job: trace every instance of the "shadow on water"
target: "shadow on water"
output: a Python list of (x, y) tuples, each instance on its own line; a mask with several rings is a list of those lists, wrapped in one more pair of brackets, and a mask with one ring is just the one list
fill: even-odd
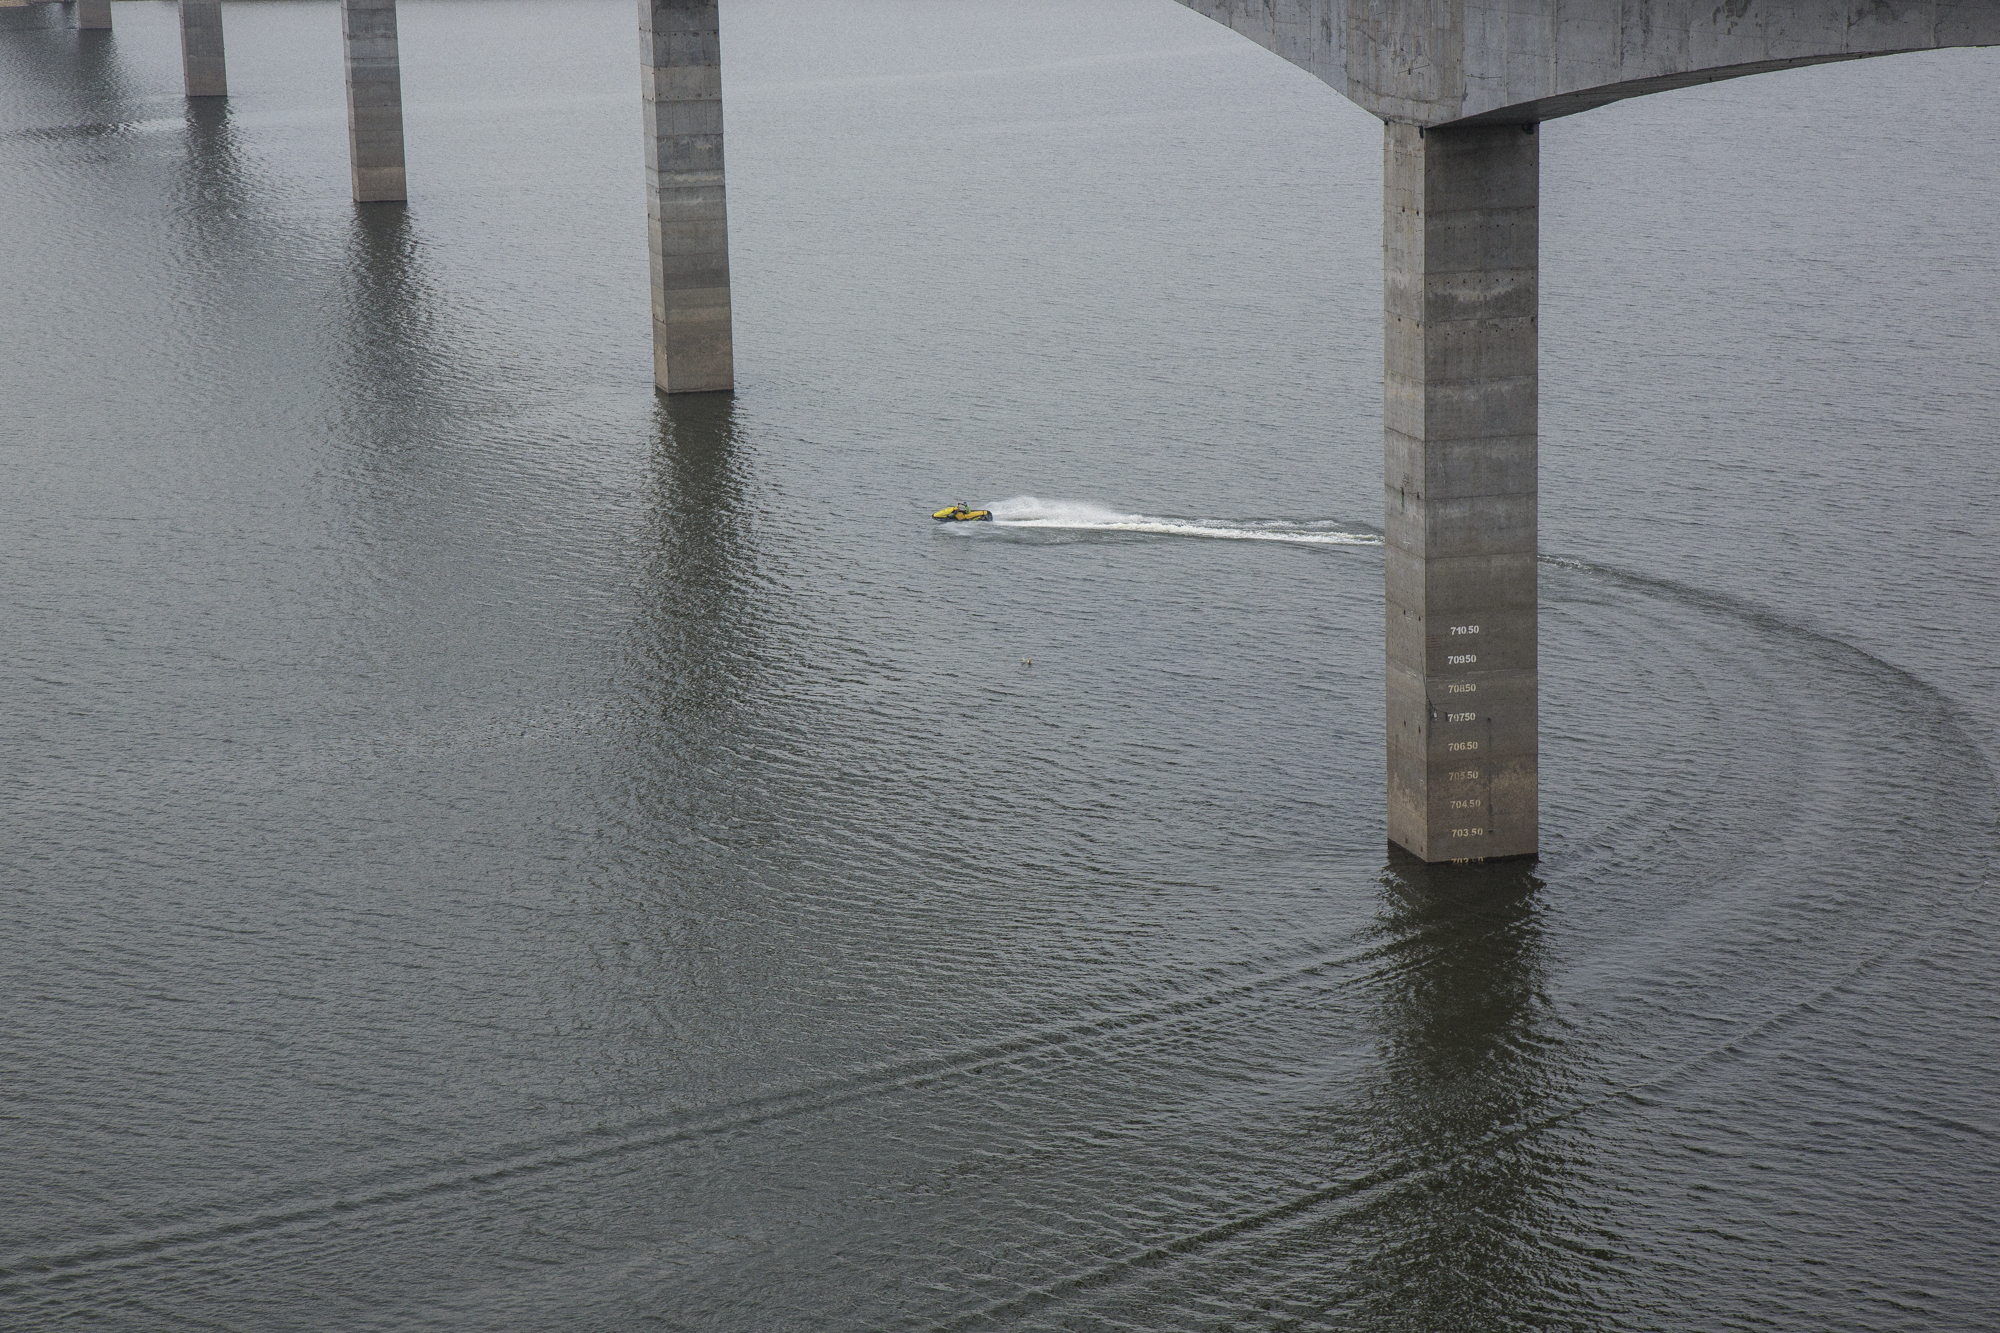
[(1547, 1234), (1562, 1167), (1526, 1129), (1561, 1100), (1565, 1082), (1557, 1023), (1544, 992), (1548, 968), (1538, 879), (1532, 861), (1433, 867), (1396, 850), (1381, 876), (1383, 964), (1372, 979), (1379, 1050), (1377, 1070), (1341, 1120), (1368, 1162), (1396, 1168), (1391, 1182), (1378, 1196), (1324, 1229), (1323, 1242), (1350, 1258), (1331, 1309), (1370, 1328), (1434, 1331), (1512, 1327), (1531, 1322), (1552, 1279), (1547, 1253), (1522, 1238)]
[(237, 217), (248, 197), (245, 169), (227, 98), (189, 98), (185, 104), (185, 152), (181, 194), (184, 205), (210, 222)]
[[(217, 348), (266, 309), (296, 303), (289, 288), (281, 292), (285, 254), (274, 251), (268, 226), (250, 215), (252, 205), (260, 202), (228, 103), (219, 97), (187, 100), (179, 158), (165, 187), (169, 222), (180, 254), (178, 275), (186, 311), (201, 321), (196, 343)], [(277, 340), (263, 338), (257, 356), (274, 354)]]
[(649, 714), (680, 742), (727, 726), (727, 719), (748, 705), (761, 634), (756, 528), (745, 459), (746, 448), (735, 399), (725, 393), (660, 398), (655, 407), (654, 502), (647, 517), (649, 549), (642, 577), (644, 596), (634, 642)]
[[(763, 956), (733, 951), (731, 930), (762, 891), (763, 845), (784, 815), (769, 757), (770, 742), (786, 732), (774, 712), (760, 659), (773, 597), (759, 544), (750, 453), (733, 397), (711, 393), (655, 403), (646, 511), (637, 535), (642, 545), (630, 591), (630, 617), (610, 673), (613, 692), (608, 749), (594, 781), (598, 825), (608, 831), (590, 894), (599, 906), (589, 949), (607, 959), (607, 975), (642, 974), (659, 994), (708, 993), (743, 984), (783, 994)], [(659, 1020), (670, 1028), (681, 1025), (684, 1015)]]
[[(50, 3), (36, 3), (21, 7), (0, 8), (0, 32), (47, 31), (73, 31), (72, 9), (69, 5)], [(103, 33), (90, 32), (72, 34), (76, 36), (109, 36), (109, 32)]]
[(350, 316), (356, 330), (369, 334), (356, 344), (375, 354), (374, 361), (384, 369), (425, 348), (422, 335), (430, 323), (418, 260), (418, 240), (408, 210), (400, 205), (356, 205), (349, 227), (345, 271), (350, 285)]
[[(746, 806), (760, 799), (755, 770), (761, 701), (755, 688), (765, 600), (744, 441), (735, 403), (727, 394), (658, 400), (648, 476), (650, 501), (638, 534), (643, 547), (633, 582), (631, 616), (613, 672), (617, 742), (601, 784), (608, 817), (622, 828), (625, 866), (677, 879), (729, 841), (726, 830), (753, 819)], [(718, 863), (709, 871), (726, 879), (731, 872)]]
[(435, 432), (452, 396), (439, 391), (447, 381), (462, 374), (437, 336), (439, 303), (422, 261), (422, 242), (414, 221), (404, 205), (356, 205), (349, 223), (340, 275), (348, 333), (340, 352), (338, 402), (359, 437), (376, 453), (398, 454)]
[(0, 8), (0, 94), (26, 112), (12, 117), (16, 126), (31, 125), (0, 134), (0, 141), (14, 137), (40, 139), (96, 136), (117, 133), (144, 117), (143, 96), (120, 54), (114, 31), (73, 29), (73, 6), (35, 3), (24, 8)]

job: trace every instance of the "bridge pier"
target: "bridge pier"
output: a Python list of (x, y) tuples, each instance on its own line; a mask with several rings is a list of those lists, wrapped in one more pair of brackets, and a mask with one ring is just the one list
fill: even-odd
[(395, 0), (342, 0), (342, 12), (352, 187), (355, 202), (405, 201), (407, 192), (396, 7)]
[(2000, 44), (2000, 4), (1993, 0), (1921, 0), (1863, 5), (1844, 0), (1716, 3), (1712, 0), (1180, 0), (1312, 74), (1385, 123), (1385, 323), (1388, 823), (1390, 839), (1428, 862), (1533, 855), (1538, 846), (1536, 434), (1539, 163), (1534, 124), (1641, 96), (1788, 68), (1907, 52)]
[(177, 0), (183, 60), (185, 94), (188, 98), (227, 96), (221, 9), (220, 0)]
[(76, 0), (76, 27), (80, 30), (109, 30), (112, 26), (110, 0)]
[(733, 359), (724, 176), (723, 118), (717, 0), (639, 0), (650, 268), (656, 387), (668, 393), (733, 390)]
[(1537, 373), (1539, 138), (1532, 125), (1509, 124), (1447, 129), (1388, 122), (1385, 139), (1385, 485), (1388, 823), (1389, 839), (1428, 862), (1535, 855), (1538, 848), (1537, 616)]

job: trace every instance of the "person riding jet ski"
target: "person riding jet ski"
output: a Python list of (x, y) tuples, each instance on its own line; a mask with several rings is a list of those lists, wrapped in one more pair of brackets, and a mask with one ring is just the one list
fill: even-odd
[(992, 515), (989, 510), (982, 509), (976, 510), (968, 509), (963, 502), (958, 502), (937, 511), (932, 516), (936, 521), (947, 522), (991, 521)]

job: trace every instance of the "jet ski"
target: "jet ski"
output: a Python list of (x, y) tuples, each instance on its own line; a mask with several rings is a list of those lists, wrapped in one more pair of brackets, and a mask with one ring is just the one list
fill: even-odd
[(935, 512), (932, 516), (938, 522), (960, 522), (991, 521), (992, 517), (990, 510), (981, 509), (975, 510), (969, 509), (961, 502), (948, 506)]

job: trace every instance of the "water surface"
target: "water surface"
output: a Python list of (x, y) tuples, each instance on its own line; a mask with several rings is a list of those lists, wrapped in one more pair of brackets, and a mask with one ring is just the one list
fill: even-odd
[[(724, 4), (739, 392), (663, 402), (651, 392), (630, 4), (411, 0), (401, 6), (412, 203), (350, 204), (334, 5), (232, 2), (228, 105), (183, 102), (171, 5), (119, 3), (111, 35), (67, 31), (63, 9), (0, 12), (0, 461), (0, 903), (0, 1324), (121, 1328), (1972, 1329), (2000, 1313), (1995, 854), (1995, 588), (2000, 63), (1961, 51), (1800, 71), (1622, 104), (1543, 128), (1543, 858), (1537, 865), (1428, 869), (1384, 850), (1381, 695), (1379, 126), (1306, 76), (1167, 0)], [(924, 515), (954, 498), (996, 508), (996, 524), (941, 530)]]

